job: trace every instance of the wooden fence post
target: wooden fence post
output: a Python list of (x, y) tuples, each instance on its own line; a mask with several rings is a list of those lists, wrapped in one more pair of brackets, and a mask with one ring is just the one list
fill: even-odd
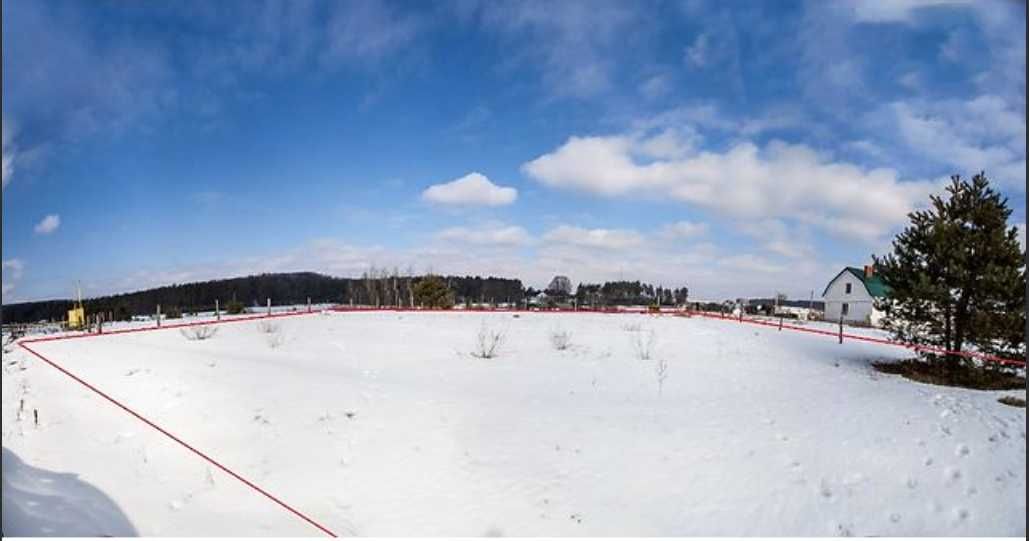
[(843, 344), (843, 316), (841, 315), (839, 319), (839, 335), (838, 333), (839, 344)]
[(161, 305), (157, 303), (156, 312), (156, 317), (157, 327), (159, 328), (161, 325)]
[(270, 298), (267, 298), (267, 315), (270, 316), (271, 314), (271, 302)]
[(307, 312), (310, 313), (312, 312), (312, 308), (311, 299), (309, 296), (307, 299)]
[(779, 320), (778, 330), (781, 331), (782, 329), (783, 321), (783, 317), (784, 316), (780, 315)]
[(215, 301), (216, 320), (220, 322), (220, 308), (219, 301), (217, 298)]

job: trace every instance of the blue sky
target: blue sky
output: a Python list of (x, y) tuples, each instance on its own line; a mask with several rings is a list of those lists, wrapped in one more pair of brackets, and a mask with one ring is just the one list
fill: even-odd
[(513, 276), (540, 288), (555, 274), (567, 274), (574, 282), (637, 278), (676, 287), (688, 284), (695, 298), (817, 293), (842, 265), (859, 265), (886, 251), (909, 211), (923, 205), (949, 175), (985, 171), (1016, 209), (1011, 224), (1025, 230), (1025, 15), (1023, 2), (939, 0), (824, 2), (375, 2), (188, 2), (171, 4), (13, 1), (3, 2), (3, 303), (71, 296), (78, 280), (88, 295), (262, 272), (309, 270), (354, 277), (373, 266), (408, 271)]

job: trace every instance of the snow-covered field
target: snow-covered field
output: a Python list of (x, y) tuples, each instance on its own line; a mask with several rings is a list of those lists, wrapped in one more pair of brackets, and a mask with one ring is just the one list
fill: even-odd
[[(904, 350), (740, 324), (699, 318), (611, 314), (331, 313), (276, 319), (280, 333), (264, 334), (253, 321), (222, 324), (212, 339), (190, 342), (176, 329), (32, 344), (34, 348), (341, 535), (909, 535), (1026, 535), (1026, 411), (997, 403), (998, 393), (929, 386), (872, 371), (870, 360), (907, 357)], [(5, 534), (10, 508), (31, 516), (38, 503), (68, 496), (48, 477), (13, 474), (26, 468), (72, 473), (108, 497), (142, 535), (316, 535), (320, 532), (21, 349), (4, 355), (3, 418)], [(507, 338), (495, 359), (472, 356), (481, 326), (503, 330)], [(100, 529), (117, 527), (116, 510), (87, 517)], [(549, 337), (556, 329), (571, 333), (571, 348), (557, 352)], [(639, 359), (639, 347), (653, 346), (652, 359)], [(61, 475), (60, 488), (75, 478)]]

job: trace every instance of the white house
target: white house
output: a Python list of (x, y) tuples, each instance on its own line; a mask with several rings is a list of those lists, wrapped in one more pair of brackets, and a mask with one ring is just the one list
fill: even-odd
[(884, 297), (888, 290), (884, 282), (876, 275), (872, 266), (865, 266), (864, 269), (853, 267), (846, 267), (829, 282), (822, 296), (825, 303), (825, 319), (832, 321), (837, 321), (842, 317), (844, 322), (865, 324), (877, 326), (883, 314), (873, 306), (874, 299)]

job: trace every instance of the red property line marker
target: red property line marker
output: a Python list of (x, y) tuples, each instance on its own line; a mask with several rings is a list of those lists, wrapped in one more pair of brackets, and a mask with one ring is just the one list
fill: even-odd
[[(272, 501), (288, 511), (331, 537), (338, 537), (335, 533), (281, 500), (225, 466), (125, 405), (79, 377), (32, 349), (24, 342), (18, 343), (22, 348), (85, 387), (169, 438), (216, 467)], [(179, 326), (189, 326), (185, 324)]]
[[(376, 306), (333, 306), (330, 310), (334, 312), (419, 312), (482, 313), (490, 312), (520, 314), (620, 314), (685, 315), (771, 327), (836, 337), (841, 334), (835, 330), (811, 329), (794, 325), (785, 324), (780, 327), (778, 323), (751, 318), (727, 317), (721, 314), (691, 310), (677, 310), (673, 312), (654, 312), (644, 309), (563, 309), (530, 310), (520, 309), (488, 309), (476, 308), (455, 310), (398, 308), (376, 308)], [(920, 352), (925, 352), (963, 357), (1012, 366), (1025, 366), (1027, 361), (1016, 359), (1009, 359), (986, 353), (974, 352), (957, 352), (933, 346), (927, 346), (872, 336), (866, 336), (844, 332), (843, 337), (850, 340), (865, 341)]]
[[(847, 333), (843, 333), (841, 337), (851, 340), (868, 342), (905, 348), (915, 351), (922, 351), (947, 355), (954, 355), (1006, 365), (1021, 367), (1026, 367), (1026, 361), (1006, 358), (985, 353), (970, 351), (953, 351), (934, 346), (915, 344)], [(718, 313), (687, 310), (686, 314), (732, 322), (739, 322), (763, 326), (779, 328), (778, 323), (751, 318), (745, 318), (727, 317)], [(836, 337), (840, 335), (838, 332), (819, 329), (807, 328), (783, 323), (782, 329)]]

